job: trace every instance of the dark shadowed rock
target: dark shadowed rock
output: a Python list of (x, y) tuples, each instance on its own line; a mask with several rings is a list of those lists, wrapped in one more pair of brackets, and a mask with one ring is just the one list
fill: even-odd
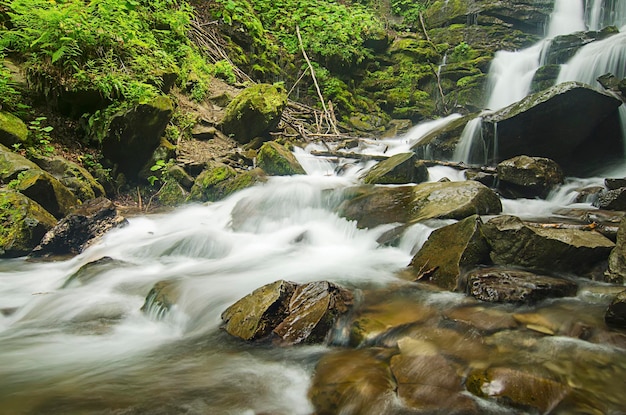
[(482, 301), (500, 303), (509, 303), (532, 304), (545, 299), (572, 296), (577, 293), (577, 285), (573, 282), (567, 280), (511, 269), (486, 268), (473, 271), (467, 275), (467, 285), (466, 290), (468, 294)]
[(334, 284), (324, 281), (319, 282), (313, 282), (297, 286), (289, 302), (288, 315), (273, 331), (287, 344), (310, 343), (318, 343), (323, 341), (338, 316), (347, 312), (352, 305), (353, 297), (350, 292)]
[(0, 189), (0, 257), (16, 257), (26, 255), (40, 242), (45, 233), (53, 227), (57, 221), (53, 216), (37, 203), (20, 193), (12, 190)]
[(397, 154), (377, 164), (362, 177), (363, 181), (367, 184), (398, 184), (419, 183), (428, 180), (428, 172), (427, 168), (423, 162), (417, 164), (417, 158), (414, 152)]
[(433, 231), (424, 245), (413, 258), (410, 265), (415, 276), (422, 281), (429, 281), (445, 289), (452, 290), (458, 289), (459, 278), (463, 268), (489, 263), (489, 247), (481, 232), (482, 222), (479, 216), (474, 215), (454, 224), (443, 227)]
[(436, 218), (443, 219), (462, 219), (475, 214), (495, 214), (500, 212), (502, 208), (499, 198), (493, 191), (480, 183), (473, 181), (464, 182), (435, 182), (423, 183), (415, 186), (385, 187), (371, 187), (363, 186), (354, 190), (355, 197), (345, 201), (339, 208), (340, 215), (350, 220), (356, 220), (359, 227), (363, 228), (376, 226), (381, 224), (398, 222), (402, 223), (415, 222)]
[(274, 141), (270, 141), (263, 144), (258, 152), (257, 161), (258, 166), (269, 175), (278, 175), (282, 176), (300, 174), (306, 174), (305, 171), (292, 153), (285, 147)]
[(610, 252), (614, 248), (614, 243), (596, 231), (586, 231), (575, 229), (557, 229), (553, 228), (527, 225), (518, 218), (513, 216), (500, 216), (492, 219), (482, 226), (483, 232), (491, 248), (490, 258), (497, 265), (517, 266), (529, 269), (556, 272), (570, 272), (581, 275), (588, 271), (595, 265), (607, 259)]
[(141, 104), (127, 111), (114, 115), (111, 120), (102, 143), (102, 151), (104, 156), (117, 166), (117, 172), (121, 173), (134, 180), (143, 166), (147, 163), (154, 151), (160, 144), (163, 133), (171, 117), (173, 105), (170, 99), (165, 96), (160, 96), (147, 103)]
[(616, 297), (611, 303), (608, 308), (605, 315), (605, 320), (606, 324), (612, 327), (622, 328), (626, 328), (626, 291), (622, 291), (624, 292), (619, 293)]
[(621, 101), (609, 94), (576, 82), (567, 82), (530, 96), (508, 107), (483, 116), (482, 133), (488, 148), (492, 148), (497, 133), (498, 153), (488, 158), (496, 163), (523, 154), (551, 159), (560, 165), (567, 174), (583, 173), (591, 168), (605, 164), (624, 153), (618, 111)]
[(30, 254), (34, 257), (40, 257), (54, 255), (76, 255), (83, 251), (88, 245), (111, 229), (124, 225), (127, 221), (119, 213), (115, 205), (108, 199), (101, 197), (87, 202), (73, 209), (71, 213), (65, 217), (52, 229), (46, 233), (41, 242)]
[(504, 367), (493, 367), (485, 370), (479, 369), (471, 372), (466, 381), (466, 387), (472, 393), (480, 397), (525, 409), (532, 408), (542, 413), (550, 412), (570, 391), (570, 387), (551, 377), (539, 368), (535, 370), (532, 368), (516, 369)]
[(223, 312), (221, 317), (224, 322), (224, 329), (231, 335), (246, 340), (256, 340), (268, 336), (272, 331), (288, 314), (290, 300), (295, 288), (295, 283), (280, 280), (273, 283), (266, 285), (255, 290), (232, 305)]
[(626, 281), (626, 219), (622, 219), (619, 226), (616, 238), (616, 243), (615, 247), (610, 253), (607, 272), (605, 274), (605, 278), (609, 281), (622, 284)]
[(27, 170), (18, 175), (15, 185), (15, 189), (37, 202), (49, 212), (57, 218), (61, 218), (70, 213), (71, 209), (80, 204), (79, 200), (71, 191), (52, 175), (38, 168), (36, 169)]
[(556, 186), (564, 183), (564, 175), (559, 165), (550, 159), (538, 157), (530, 157), (522, 155), (500, 162), (497, 167), (497, 172), (499, 180), (498, 188), (501, 194), (506, 197), (519, 198), (519, 197), (532, 198), (536, 197), (545, 198), (552, 189)]
[(105, 196), (105, 191), (102, 185), (84, 168), (75, 163), (58, 156), (48, 157), (34, 157), (34, 162), (42, 169), (49, 173), (57, 179), (77, 196), (83, 202), (98, 197)]
[(626, 187), (620, 187), (613, 190), (606, 190), (600, 193), (597, 199), (593, 205), (601, 209), (612, 210), (619, 210), (621, 211), (626, 210)]
[(611, 190), (615, 190), (618, 189), (622, 187), (626, 187), (626, 178), (609, 178), (605, 179), (604, 183), (607, 189)]

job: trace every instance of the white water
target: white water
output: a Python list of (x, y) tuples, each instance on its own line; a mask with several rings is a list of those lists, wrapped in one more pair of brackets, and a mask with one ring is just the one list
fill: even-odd
[[(486, 160), (488, 152), (484, 147), (484, 141), (482, 138), (482, 117), (479, 116), (469, 121), (465, 126), (455, 150), (453, 157), (453, 161), (468, 163), (486, 164), (488, 160)], [(481, 142), (483, 145), (481, 149), (483, 156), (482, 160), (472, 158), (473, 151), (476, 151), (476, 147), (480, 146)]]

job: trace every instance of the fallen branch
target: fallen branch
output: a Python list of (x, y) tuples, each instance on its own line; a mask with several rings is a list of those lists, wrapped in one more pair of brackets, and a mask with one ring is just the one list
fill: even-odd
[(324, 157), (347, 158), (353, 159), (364, 160), (373, 160), (380, 161), (385, 160), (389, 158), (388, 156), (376, 155), (372, 155), (356, 153), (349, 153), (338, 151), (311, 151), (311, 154), (315, 156)]

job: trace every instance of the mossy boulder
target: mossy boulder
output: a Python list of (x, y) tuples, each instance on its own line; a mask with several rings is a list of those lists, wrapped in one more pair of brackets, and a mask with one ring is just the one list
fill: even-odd
[(7, 146), (11, 146), (15, 144), (23, 144), (27, 142), (28, 136), (28, 129), (25, 123), (19, 118), (12, 114), (0, 110), (0, 144)]
[(350, 198), (342, 203), (339, 208), (340, 215), (350, 220), (357, 220), (357, 227), (368, 228), (387, 223), (412, 223), (434, 218), (445, 219), (462, 219), (475, 214), (497, 214), (503, 209), (498, 197), (493, 191), (480, 183), (473, 181), (465, 182), (450, 182), (424, 183), (413, 186), (385, 187), (372, 187), (364, 186), (354, 189)]
[(270, 141), (263, 144), (260, 149), (257, 156), (257, 165), (269, 175), (277, 175), (282, 176), (300, 174), (307, 174), (290, 150), (274, 141)]
[(80, 203), (79, 199), (66, 187), (58, 180), (50, 174), (38, 168), (21, 172), (16, 179), (14, 188), (25, 195), (38, 203), (54, 216), (59, 219), (70, 213), (71, 209)]
[(245, 89), (228, 104), (222, 124), (222, 129), (224, 133), (232, 137), (241, 144), (245, 144), (251, 141), (255, 136), (266, 136), (278, 125), (282, 112), (287, 104), (287, 94), (283, 87), (269, 84), (257, 84)]
[(531, 83), (530, 93), (536, 93), (551, 87), (555, 84), (561, 69), (561, 65), (553, 64), (551, 65), (545, 65), (536, 70)]
[(551, 42), (545, 58), (545, 63), (559, 65), (564, 64), (575, 55), (578, 50), (585, 45), (594, 41), (605, 39), (619, 33), (619, 29), (613, 26), (609, 26), (599, 31), (582, 31), (554, 37)]
[(491, 248), (490, 256), (494, 264), (509, 266), (516, 266), (538, 271), (553, 272), (568, 272), (582, 276), (602, 261), (606, 261), (615, 244), (610, 240), (598, 232), (573, 229), (560, 229), (530, 226), (517, 217), (504, 215), (494, 218), (485, 223), (482, 230)]
[(141, 311), (156, 320), (160, 320), (164, 318), (178, 300), (180, 296), (180, 288), (176, 281), (158, 281), (149, 292), (141, 309)]
[(265, 173), (259, 168), (247, 171), (240, 172), (229, 166), (220, 162), (214, 161), (207, 163), (206, 168), (195, 180), (190, 192), (189, 201), (215, 201), (220, 200), (238, 191), (258, 183), (266, 181)]
[(8, 148), (1, 144), (0, 145), (0, 181), (6, 184), (8, 184), (11, 180), (16, 179), (19, 174), (24, 171), (34, 169), (40, 169), (36, 164), (22, 156), (12, 151)]
[(475, 114), (456, 118), (424, 135), (421, 139), (412, 146), (412, 150), (416, 153), (419, 158), (426, 159), (430, 158), (448, 160), (453, 158), (455, 150), (467, 123), (478, 116)]
[(432, 43), (425, 40), (420, 40), (412, 38), (397, 38), (389, 48), (389, 53), (398, 55), (396, 54), (404, 55), (404, 57), (409, 58), (413, 61), (422, 63), (427, 62), (434, 63), (438, 63), (442, 57), (437, 50), (433, 47)]
[(448, 290), (463, 290), (463, 285), (460, 278), (464, 270), (478, 265), (490, 263), (489, 253), (490, 249), (482, 233), (482, 222), (479, 216), (473, 215), (457, 223), (443, 227), (433, 231), (424, 245), (413, 258), (410, 264), (412, 273), (422, 281), (428, 281)]
[(167, 96), (160, 96), (146, 103), (140, 104), (126, 111), (114, 115), (109, 122), (102, 144), (102, 154), (116, 166), (115, 173), (123, 173), (128, 179), (135, 180), (140, 169), (149, 161), (152, 154), (161, 143), (161, 138), (170, 119), (173, 111), (173, 103)]
[(56, 224), (56, 219), (39, 204), (20, 193), (12, 190), (0, 189), (0, 257), (15, 257), (27, 255), (40, 241), (44, 234)]
[(419, 183), (428, 180), (428, 172), (427, 168), (423, 162), (418, 163), (416, 155), (413, 152), (397, 154), (377, 164), (362, 177), (365, 184), (398, 184)]
[(48, 172), (74, 193), (80, 201), (84, 202), (105, 195), (105, 191), (103, 187), (86, 169), (71, 161), (59, 156), (47, 157), (34, 157), (34, 162), (42, 169)]

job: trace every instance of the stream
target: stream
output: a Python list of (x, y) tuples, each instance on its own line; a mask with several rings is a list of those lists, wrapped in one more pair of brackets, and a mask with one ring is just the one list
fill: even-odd
[[(32, 261), (24, 258), (0, 260), (0, 414), (296, 414), (312, 414), (314, 409), (308, 395), (318, 360), (348, 340), (346, 330), (337, 329), (328, 345), (281, 348), (247, 343), (229, 336), (220, 327), (220, 315), (228, 306), (260, 286), (281, 279), (297, 282), (328, 280), (359, 292), (383, 292), (408, 284), (397, 276), (434, 229), (453, 222), (440, 220), (412, 225), (394, 245), (380, 245), (376, 240), (394, 224), (359, 230), (355, 223), (337, 216), (336, 209), (346, 196), (344, 190), (358, 183), (359, 176), (375, 163), (346, 159), (337, 161), (311, 155), (310, 151), (324, 149), (319, 143), (294, 151), (308, 175), (270, 178), (269, 182), (243, 190), (220, 202), (182, 207), (169, 213), (130, 217), (128, 226), (108, 232), (100, 241), (72, 259), (53, 262)], [(545, 336), (528, 346), (526, 337), (513, 334), (492, 340), (500, 352), (475, 359), (486, 367), (498, 363), (537, 365), (563, 378), (574, 391), (575, 408), (588, 408), (574, 413), (566, 409), (554, 413), (626, 414), (626, 342), (622, 335), (602, 331), (588, 341), (566, 336)], [(551, 321), (601, 326), (605, 306), (620, 288), (588, 280), (580, 281), (577, 297), (546, 302), (536, 307), (494, 306), (497, 311), (533, 313)], [(575, 203), (576, 189), (602, 184), (604, 176), (626, 177), (626, 169), (598, 173), (596, 178), (571, 178), (545, 200), (503, 200), (504, 213), (523, 217), (544, 218), (565, 207), (593, 208), (587, 203)], [(356, 150), (364, 154), (394, 154), (407, 151), (429, 131), (460, 116), (456, 115), (419, 125), (403, 136), (382, 140), (364, 140)], [(174, 282), (179, 295), (175, 306), (163, 317), (141, 310), (150, 289), (160, 281)], [(441, 314), (468, 305), (464, 294), (423, 291), (413, 294)], [(520, 61), (522, 74), (504, 74), (492, 82), (507, 84), (537, 69), (542, 44), (537, 44)], [(550, 36), (580, 29), (582, 23), (571, 24), (584, 10), (570, 11), (571, 0), (556, 1), (555, 13), (573, 29), (549, 30)], [(462, 172), (446, 167), (430, 167), (430, 180), (465, 180)], [(90, 273), (71, 278), (82, 266), (107, 256), (114, 260)], [(587, 13), (597, 26), (608, 21), (597, 1), (591, 1)], [(486, 414), (512, 413), (508, 408), (474, 397)], [(515, 90), (515, 97), (492, 95), (491, 108), (501, 107), (528, 93)], [(453, 355), (458, 344), (443, 341), (437, 346)], [(517, 56), (507, 56), (502, 68), (511, 68)], [(608, 39), (620, 39), (618, 56), (624, 49), (623, 33)], [(585, 47), (580, 53), (601, 53), (593, 49), (594, 44)], [(607, 50), (609, 46), (598, 41), (596, 49)], [(623, 7), (614, 15), (626, 20)], [(536, 413), (519, 408), (515, 414)]]

